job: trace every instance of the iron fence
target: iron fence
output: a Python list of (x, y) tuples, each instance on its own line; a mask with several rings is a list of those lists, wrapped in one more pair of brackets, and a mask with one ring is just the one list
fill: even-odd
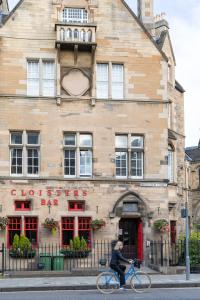
[(101, 267), (99, 264), (100, 259), (104, 259), (108, 263), (111, 257), (113, 245), (111, 241), (94, 241), (92, 247), (82, 250), (72, 250), (64, 248), (57, 244), (48, 244), (40, 245), (37, 247), (32, 248), (27, 251), (22, 251), (19, 249), (14, 249), (16, 250), (6, 248), (4, 244), (1, 245), (0, 250), (0, 271), (3, 273), (7, 271), (70, 271), (80, 269), (97, 269)]
[[(185, 240), (181, 240), (176, 242), (177, 243), (170, 243), (169, 241), (163, 240), (162, 239), (158, 241), (151, 241), (150, 244), (150, 251), (149, 260), (150, 264), (158, 266), (185, 266)], [(189, 242), (190, 264), (192, 269), (193, 268), (199, 266), (200, 266), (200, 240), (195, 240), (195, 241), (191, 239)]]

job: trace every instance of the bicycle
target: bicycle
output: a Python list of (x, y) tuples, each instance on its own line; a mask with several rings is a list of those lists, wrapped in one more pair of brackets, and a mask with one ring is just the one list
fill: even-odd
[[(141, 293), (147, 291), (151, 286), (151, 280), (150, 276), (146, 273), (142, 271), (136, 271), (135, 269), (135, 265), (141, 263), (136, 259), (134, 259), (128, 270), (125, 274), (125, 280), (127, 281), (130, 276), (130, 283), (131, 289), (138, 293)], [(99, 274), (96, 281), (97, 288), (101, 293), (106, 294), (110, 294), (117, 290), (120, 286), (120, 282), (118, 274), (114, 270), (110, 269), (109, 271), (105, 272), (105, 271)]]

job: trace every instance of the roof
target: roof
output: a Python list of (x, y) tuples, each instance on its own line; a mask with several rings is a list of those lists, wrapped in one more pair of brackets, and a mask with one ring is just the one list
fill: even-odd
[(200, 160), (200, 144), (199, 146), (193, 147), (187, 147), (185, 150), (185, 154), (186, 152), (187, 157), (189, 157), (188, 161), (189, 160), (192, 162), (199, 162)]
[[(122, 3), (127, 9), (131, 14), (136, 21), (140, 26), (146, 34), (153, 44), (157, 49), (165, 60), (168, 61), (168, 59), (164, 52), (158, 46), (156, 42), (148, 31), (145, 27), (144, 25), (139, 19), (133, 11), (128, 5), (125, 1), (126, 0), (121, 0)], [(7, 21), (24, 1), (25, 0), (20, 0), (14, 8), (7, 17), (3, 20), (3, 23), (4, 25)]]
[(156, 41), (157, 44), (160, 49), (162, 50), (162, 49), (164, 45), (164, 43), (166, 39), (166, 37), (168, 37), (171, 50), (172, 56), (175, 64), (176, 66), (176, 61), (173, 49), (171, 40), (170, 35), (168, 30), (165, 30), (161, 32), (160, 36)]
[(175, 87), (179, 92), (183, 93), (186, 91), (184, 89), (178, 81), (176, 79), (175, 83)]

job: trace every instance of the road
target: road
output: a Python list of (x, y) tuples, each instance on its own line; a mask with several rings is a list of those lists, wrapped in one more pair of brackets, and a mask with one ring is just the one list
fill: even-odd
[(111, 295), (105, 296), (100, 294), (96, 291), (61, 291), (39, 292), (26, 292), (4, 293), (0, 293), (0, 299), (3, 300), (46, 300), (106, 300), (133, 300), (131, 299), (138, 300), (174, 300), (172, 299), (181, 300), (200, 300), (200, 288), (188, 288), (186, 289), (151, 289), (149, 293), (140, 294), (134, 293), (130, 291), (122, 291), (124, 292), (119, 291)]

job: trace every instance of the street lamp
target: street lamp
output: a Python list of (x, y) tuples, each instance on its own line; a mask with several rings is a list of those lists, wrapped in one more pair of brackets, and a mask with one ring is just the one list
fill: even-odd
[(185, 187), (186, 195), (185, 208), (181, 210), (181, 214), (182, 218), (185, 218), (186, 233), (185, 246), (185, 251), (186, 269), (186, 280), (190, 280), (190, 264), (189, 247), (189, 217), (188, 200), (188, 191), (189, 187), (188, 182), (188, 164), (186, 161), (185, 172)]

